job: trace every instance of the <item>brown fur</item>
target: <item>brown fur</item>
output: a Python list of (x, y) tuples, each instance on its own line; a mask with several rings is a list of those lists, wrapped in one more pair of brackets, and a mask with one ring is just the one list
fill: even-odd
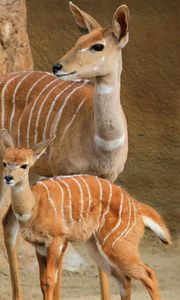
[[(166, 226), (159, 215), (154, 209), (135, 200), (124, 190), (119, 186), (111, 184), (106, 180), (94, 176), (84, 175), (78, 175), (66, 177), (56, 177), (36, 183), (31, 189), (28, 183), (28, 173), (25, 169), (23, 174), (17, 174), (17, 169), (13, 169), (11, 172), (15, 182), (12, 188), (12, 205), (14, 212), (19, 222), (20, 230), (24, 238), (35, 246), (39, 263), (41, 287), (43, 293), (44, 299), (49, 300), (53, 299), (54, 288), (55, 284), (54, 280), (55, 274), (58, 269), (61, 254), (69, 241), (84, 241), (89, 252), (100, 268), (117, 279), (122, 289), (120, 294), (122, 300), (131, 300), (131, 279), (135, 279), (141, 281), (147, 289), (152, 299), (156, 300), (160, 299), (155, 273), (140, 260), (138, 248), (140, 240), (144, 232), (144, 224), (143, 217), (150, 217), (162, 230), (162, 235), (165, 242), (170, 244), (170, 235)], [(32, 151), (32, 157), (26, 156), (24, 163), (28, 161), (28, 165), (32, 166), (41, 148), (42, 154), (47, 146), (46, 142), (43, 149), (42, 144), (36, 146), (36, 150)], [(23, 160), (25, 149), (15, 148), (14, 152)], [(39, 247), (43, 248), (48, 253), (43, 255), (38, 251)], [(29, 215), (28, 219), (20, 219), (27, 214)], [(8, 148), (5, 154), (6, 160), (9, 153)], [(8, 165), (13, 161), (9, 155)], [(14, 159), (13, 149), (9, 149)]]

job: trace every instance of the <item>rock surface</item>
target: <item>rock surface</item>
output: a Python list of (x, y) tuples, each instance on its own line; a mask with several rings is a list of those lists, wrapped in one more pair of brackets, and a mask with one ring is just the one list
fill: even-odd
[(26, 5), (25, 0), (1, 0), (0, 3), (0, 74), (1, 76), (13, 71), (26, 70), (31, 70), (33, 66), (32, 58), (29, 43), (26, 26)]

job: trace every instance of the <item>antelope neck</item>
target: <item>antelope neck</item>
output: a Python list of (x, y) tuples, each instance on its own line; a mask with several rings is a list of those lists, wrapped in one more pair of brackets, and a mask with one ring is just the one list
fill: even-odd
[(120, 75), (115, 74), (111, 74), (106, 76), (96, 78), (95, 84), (94, 107), (94, 112), (95, 132), (95, 136), (108, 142), (109, 141), (124, 139), (124, 124), (123, 113), (120, 101)]
[(12, 203), (13, 210), (16, 216), (19, 221), (27, 221), (32, 215), (32, 210), (35, 204), (35, 198), (32, 192), (29, 183), (29, 179), (27, 175), (23, 180), (23, 181), (16, 184), (15, 186), (11, 187)]

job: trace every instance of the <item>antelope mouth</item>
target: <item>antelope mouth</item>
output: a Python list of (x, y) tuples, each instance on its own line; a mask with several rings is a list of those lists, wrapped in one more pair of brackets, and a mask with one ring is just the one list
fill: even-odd
[(55, 76), (60, 77), (60, 78), (73, 75), (77, 73), (77, 71), (69, 72), (71, 73), (66, 73), (62, 71), (57, 71), (55, 74)]
[(14, 180), (8, 181), (4, 179), (4, 181), (7, 185), (12, 186), (14, 186), (15, 185), (15, 181)]

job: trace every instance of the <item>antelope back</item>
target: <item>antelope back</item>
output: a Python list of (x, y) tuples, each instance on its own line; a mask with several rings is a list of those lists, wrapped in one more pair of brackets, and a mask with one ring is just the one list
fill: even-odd
[(62, 136), (64, 132), (73, 121), (78, 118), (77, 114), (83, 111), (85, 118), (92, 107), (92, 93), (93, 89), (92, 85), (86, 82), (82, 82), (62, 81), (49, 73), (33, 71), (35, 72), (19, 72), (10, 74), (0, 82), (0, 100), (1, 104), (0, 119), (1, 128), (6, 128), (13, 137), (17, 145), (28, 148), (36, 144), (36, 143), (46, 139), (53, 135), (58, 129), (58, 133)]
[[(60, 221), (68, 227), (72, 229), (72, 239), (88, 239), (92, 234), (96, 234), (96, 236), (103, 247), (107, 246), (114, 247), (119, 240), (127, 236), (135, 226), (138, 213), (138, 203), (130, 197), (125, 191), (116, 185), (110, 183), (106, 180), (94, 176), (84, 175), (73, 175), (75, 176), (56, 177), (38, 183), (32, 188), (38, 193), (42, 199), (41, 206), (45, 205), (45, 210), (44, 213), (48, 212), (53, 220)], [(76, 227), (76, 235), (74, 235), (73, 227), (78, 225), (79, 224), (78, 232)], [(46, 204), (45, 204), (44, 199), (46, 199)]]

